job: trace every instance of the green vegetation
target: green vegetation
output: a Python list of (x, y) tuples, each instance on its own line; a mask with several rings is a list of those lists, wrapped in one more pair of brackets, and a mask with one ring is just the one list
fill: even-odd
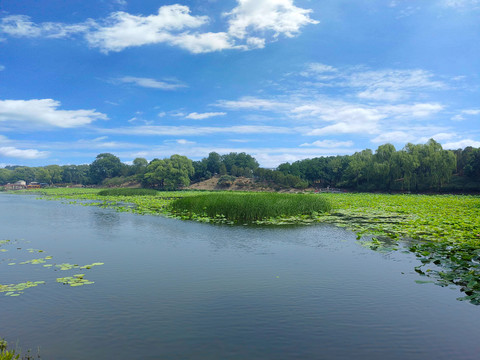
[(153, 188), (164, 190), (173, 190), (190, 185), (190, 180), (193, 176), (195, 171), (191, 160), (184, 156), (177, 155), (173, 155), (168, 159), (161, 160), (157, 159), (152, 160), (147, 167), (142, 179), (142, 184), (144, 187)]
[[(0, 263), (8, 261), (8, 266), (41, 265), (47, 271), (54, 271), (58, 270), (63, 271), (67, 271), (75, 269), (82, 269), (89, 270), (93, 267), (103, 265), (105, 263), (97, 262), (81, 266), (77, 264), (63, 263), (55, 264), (52, 256), (44, 256), (46, 257), (33, 259), (17, 262), (12, 262), (17, 259), (9, 259), (0, 257)], [(46, 285), (47, 281), (42, 280), (38, 281), (26, 281), (15, 284), (0, 284), (0, 293), (4, 293), (4, 296), (17, 297), (24, 293), (25, 290), (36, 287), (40, 285)], [(71, 277), (56, 278), (56, 282), (67, 284), (71, 286), (79, 286), (93, 284), (94, 282), (83, 278), (84, 274), (78, 274)], [(23, 247), (19, 246), (21, 242), (8, 240), (0, 240), (0, 247), (11, 246), (15, 244), (17, 250), (16, 252), (18, 255), (18, 250), (23, 250)], [(44, 253), (45, 250), (29, 248), (24, 251), (31, 254), (34, 253)], [(38, 277), (38, 271), (33, 274)]]
[(239, 222), (250, 222), (274, 218), (282, 218), (294, 216), (308, 215), (313, 217), (319, 213), (328, 212), (331, 208), (330, 203), (323, 197), (314, 195), (300, 194), (256, 193), (215, 193), (181, 198), (172, 202), (167, 209), (183, 217), (191, 218), (206, 217), (213, 219), (218, 218), (223, 218), (228, 221)]
[(279, 165), (277, 169), (269, 169), (261, 168), (255, 158), (245, 153), (231, 153), (223, 155), (213, 152), (199, 161), (193, 161), (184, 156), (176, 155), (163, 159), (154, 159), (149, 162), (143, 158), (134, 159), (132, 165), (123, 164), (114, 154), (100, 153), (90, 165), (50, 165), (42, 167), (8, 166), (0, 169), (0, 185), (21, 180), (40, 183), (44, 186), (51, 185), (79, 185), (88, 186), (119, 187), (141, 183), (143, 187), (169, 191), (181, 189), (194, 183), (220, 175), (220, 187), (228, 188), (228, 184), (233, 182), (232, 178), (245, 177), (254, 179), (256, 188), (268, 187), (277, 190), (294, 188), (298, 189), (315, 188), (342, 188), (360, 191), (407, 192), (421, 193), (426, 192), (480, 192), (480, 149), (470, 147), (453, 151), (443, 150), (440, 144), (432, 139), (425, 144), (406, 144), (404, 148), (397, 151), (392, 144), (380, 145), (375, 152), (368, 149), (350, 155), (313, 158)]
[(132, 188), (116, 188), (112, 189), (108, 189), (102, 190), (97, 193), (100, 196), (156, 196), (157, 194), (157, 190), (152, 189)]
[(0, 360), (31, 360), (36, 359), (34, 358), (40, 359), (40, 355), (37, 354), (36, 356), (31, 355), (30, 351), (28, 351), (26, 355), (21, 355), (18, 351), (14, 350), (8, 350), (8, 345), (6, 341), (4, 339), (0, 338)]

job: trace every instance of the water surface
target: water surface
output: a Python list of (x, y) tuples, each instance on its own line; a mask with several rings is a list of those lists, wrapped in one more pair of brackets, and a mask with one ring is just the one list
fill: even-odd
[[(462, 294), (457, 289), (443, 288), (430, 284), (418, 285), (415, 280), (423, 279), (412, 270), (418, 263), (414, 255), (400, 252), (381, 254), (359, 246), (352, 232), (328, 225), (293, 227), (256, 227), (211, 225), (152, 216), (117, 213), (110, 209), (63, 204), (57, 201), (36, 200), (33, 196), (1, 194), (0, 199), (0, 239), (18, 239), (17, 243), (1, 247), (9, 251), (0, 255), (0, 284), (45, 280), (47, 284), (26, 290), (20, 297), (0, 296), (0, 335), (12, 343), (19, 341), (22, 348), (38, 348), (45, 360), (110, 359), (447, 359), (477, 359), (480, 352), (480, 307), (454, 300)], [(86, 270), (56, 271), (37, 265), (6, 265), (14, 259), (20, 260), (53, 255), (52, 263), (88, 264), (103, 261), (105, 265)], [(70, 287), (56, 283), (55, 279), (80, 272), (96, 284), (79, 287)], [(43, 254), (29, 254), (24, 248), (43, 249)]]

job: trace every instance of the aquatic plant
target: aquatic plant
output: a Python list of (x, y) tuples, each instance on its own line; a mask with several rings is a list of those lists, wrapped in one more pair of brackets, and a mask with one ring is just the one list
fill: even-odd
[(206, 216), (210, 218), (224, 218), (231, 221), (250, 222), (271, 218), (283, 218), (293, 216), (305, 215), (314, 216), (320, 213), (326, 212), (332, 209), (330, 202), (323, 197), (309, 194), (290, 194), (268, 193), (213, 193), (209, 194), (186, 197), (174, 201), (169, 205), (168, 210), (175, 214), (188, 217), (199, 216)]
[[(88, 270), (96, 266), (104, 265), (104, 263), (98, 262), (82, 265), (66, 263), (56, 264), (46, 264), (47, 260), (52, 260), (53, 256), (47, 256), (41, 258), (26, 260), (18, 263), (18, 265), (25, 265), (29, 264), (33, 265), (42, 264), (44, 268), (52, 268), (56, 271), (57, 270), (65, 271), (75, 269), (84, 269)], [(4, 296), (16, 297), (22, 295), (26, 289), (36, 287), (42, 284), (46, 284), (46, 282), (42, 280), (43, 281), (27, 281), (15, 284), (0, 284), (0, 293), (5, 293)], [(70, 277), (57, 278), (56, 282), (67, 284), (71, 286), (79, 286), (91, 284), (95, 283), (84, 278), (84, 274), (77, 274)], [(27, 253), (43, 253), (44, 250), (30, 248), (25, 250)], [(0, 240), (0, 246), (4, 245), (11, 244), (10, 240)], [(10, 262), (6, 265), (12, 266), (17, 265), (17, 262)], [(20, 251), (22, 248), (18, 248)]]
[(107, 189), (99, 191), (98, 194), (100, 196), (156, 196), (158, 193), (158, 191), (153, 189), (133, 188), (117, 188), (113, 189)]
[(35, 357), (31, 353), (29, 349), (25, 355), (21, 355), (20, 353), (15, 350), (8, 350), (8, 344), (4, 339), (0, 338), (0, 360), (31, 360), (36, 359), (34, 358), (40, 359), (40, 355), (38, 353)]

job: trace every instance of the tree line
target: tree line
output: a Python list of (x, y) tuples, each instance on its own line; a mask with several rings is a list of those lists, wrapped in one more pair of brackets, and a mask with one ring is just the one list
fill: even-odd
[(10, 183), (20, 180), (49, 184), (70, 184), (116, 186), (129, 182), (140, 182), (143, 187), (167, 190), (175, 190), (219, 175), (222, 185), (229, 187), (235, 177), (243, 176), (276, 188), (342, 188), (361, 191), (409, 191), (413, 192), (436, 191), (480, 191), (480, 148), (469, 147), (452, 151), (443, 149), (439, 143), (432, 139), (425, 144), (407, 144), (400, 151), (390, 144), (380, 145), (375, 152), (368, 149), (349, 155), (312, 158), (279, 165), (276, 169), (261, 168), (255, 158), (245, 153), (231, 153), (223, 155), (213, 152), (199, 161), (193, 161), (185, 156), (177, 155), (162, 159), (154, 159), (150, 162), (143, 158), (135, 158), (131, 165), (123, 163), (116, 155), (108, 153), (99, 154), (91, 164), (81, 165), (50, 165), (41, 167), (9, 166), (0, 169), (0, 184)]

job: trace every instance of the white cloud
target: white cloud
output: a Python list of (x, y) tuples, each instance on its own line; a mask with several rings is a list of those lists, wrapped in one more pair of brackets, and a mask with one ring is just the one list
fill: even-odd
[(415, 104), (409, 104), (389, 105), (378, 107), (379, 110), (387, 114), (392, 117), (401, 118), (421, 118), (428, 117), (439, 112), (444, 109), (444, 105), (437, 103), (419, 103)]
[(465, 115), (470, 116), (479, 115), (480, 113), (480, 109), (465, 109), (467, 110), (463, 110), (458, 114), (455, 115), (450, 119), (456, 121), (461, 121), (465, 120)]
[(480, 0), (443, 0), (443, 5), (450, 8), (471, 8), (469, 7), (477, 8), (480, 4)]
[(468, 110), (463, 110), (462, 113), (468, 115), (479, 115), (480, 113), (480, 109), (470, 109)]
[(404, 143), (413, 142), (415, 138), (416, 137), (411, 134), (404, 131), (393, 131), (389, 132), (385, 132), (372, 139), (371, 138), (371, 142), (376, 143)]
[[(38, 37), (61, 38), (68, 37), (74, 34), (82, 34), (92, 48), (96, 48), (105, 53), (122, 51), (127, 48), (162, 43), (182, 48), (194, 54), (205, 53), (229, 49), (250, 50), (264, 47), (267, 40), (268, 33), (272, 33), (274, 41), (280, 34), (291, 38), (298, 34), (302, 26), (319, 23), (309, 17), (311, 10), (299, 8), (293, 5), (293, 0), (237, 0), (238, 4), (232, 11), (224, 15), (228, 17), (228, 30), (219, 32), (199, 31), (200, 27), (208, 25), (210, 21), (209, 16), (191, 15), (190, 7), (177, 4), (161, 6), (157, 14), (144, 16), (130, 14), (123, 11), (114, 12), (104, 19), (96, 20), (90, 19), (84, 23), (70, 24), (48, 22), (37, 24), (31, 21), (30, 17), (23, 15), (13, 15), (2, 18), (0, 24), (0, 32), (15, 37)], [(117, 0), (118, 5), (126, 5), (125, 1)]]
[(87, 23), (82, 23), (70, 25), (61, 23), (46, 22), (40, 24), (36, 24), (31, 21), (29, 16), (21, 15), (11, 15), (1, 19), (0, 26), (0, 31), (14, 37), (36, 37), (59, 38), (68, 37), (74, 34), (87, 32), (91, 24)]
[(321, 63), (311, 63), (307, 65), (307, 68), (309, 72), (317, 74), (322, 73), (334, 73), (338, 71), (338, 69), (332, 66)]
[(44, 151), (40, 151), (33, 149), (19, 149), (14, 147), (8, 146), (4, 147), (0, 147), (0, 155), (6, 157), (26, 159), (36, 159), (43, 158), (47, 157), (49, 153)]
[(336, 68), (320, 63), (311, 63), (306, 65), (306, 70), (300, 73), (301, 76), (307, 77), (322, 82), (318, 85), (327, 85), (339, 87), (351, 88), (357, 91), (356, 96), (361, 99), (377, 101), (386, 101), (393, 102), (403, 100), (411, 97), (421, 91), (446, 89), (448, 86), (444, 82), (434, 79), (434, 75), (426, 70), (418, 69), (409, 69), (403, 70), (395, 69), (369, 70), (362, 67), (352, 67), (341, 69)]
[(385, 132), (370, 140), (373, 143), (395, 143), (399, 144), (412, 143), (425, 143), (432, 138), (437, 141), (449, 140), (458, 136), (454, 133), (437, 133), (433, 132), (436, 128), (422, 127), (416, 127), (406, 130), (398, 130), (389, 132)]
[(282, 34), (288, 37), (292, 37), (299, 33), (301, 27), (310, 24), (317, 24), (318, 21), (311, 19), (309, 15), (313, 10), (303, 9), (293, 5), (293, 0), (237, 0), (238, 4), (232, 11), (226, 14), (229, 18), (229, 34), (237, 38), (242, 39), (250, 35), (251, 31), (263, 33), (268, 32), (273, 32), (274, 39)]
[(371, 100), (378, 101), (388, 101), (393, 102), (401, 100), (409, 96), (403, 91), (390, 91), (380, 88), (376, 88), (374, 89), (368, 89), (357, 93), (358, 98)]
[(189, 114), (185, 117), (188, 119), (202, 120), (205, 119), (212, 117), (220, 116), (224, 116), (228, 113), (222, 112), (216, 112), (198, 113), (194, 112)]
[(107, 115), (93, 110), (59, 110), (61, 103), (52, 99), (35, 99), (31, 100), (0, 100), (0, 122), (4, 122), (8, 125), (14, 125), (19, 122), (22, 123), (27, 123), (31, 125), (44, 125), (65, 128), (72, 128), (86, 125), (91, 123), (96, 120), (107, 120)]
[(177, 142), (176, 143), (180, 145), (191, 145), (195, 144), (195, 142), (186, 140), (187, 139), (179, 139), (175, 141)]
[(152, 135), (177, 136), (200, 136), (214, 134), (224, 134), (228, 133), (241, 134), (263, 134), (267, 133), (272, 134), (288, 134), (295, 130), (288, 127), (262, 126), (257, 126), (239, 125), (241, 126), (219, 127), (206, 127), (184, 126), (144, 126), (109, 129), (101, 129), (102, 133), (117, 134), (122, 134), (146, 136)]
[(441, 145), (445, 149), (450, 149), (454, 150), (459, 149), (464, 149), (464, 148), (469, 146), (477, 148), (480, 148), (480, 141), (477, 141), (469, 139), (460, 140), (460, 141), (445, 143)]
[(206, 53), (228, 49), (247, 49), (243, 46), (236, 46), (227, 33), (221, 32), (215, 33), (209, 32), (207, 33), (198, 33), (192, 34), (184, 33), (171, 38), (168, 43), (178, 46), (195, 54)]
[(113, 0), (113, 3), (115, 3), (123, 7), (127, 6), (127, 4), (128, 4), (126, 0)]
[(149, 88), (159, 89), (164, 90), (175, 90), (179, 88), (183, 88), (187, 86), (178, 82), (174, 82), (160, 81), (149, 78), (144, 78), (127, 76), (117, 79), (117, 80), (123, 83), (129, 83), (134, 84), (138, 86)]
[(343, 141), (329, 140), (325, 140), (321, 141), (319, 140), (312, 143), (306, 143), (299, 145), (302, 147), (313, 147), (326, 148), (330, 148), (335, 147), (333, 148), (346, 147), (350, 147), (354, 145), (355, 144), (351, 141)]
[(97, 22), (95, 30), (89, 32), (86, 36), (87, 40), (92, 47), (100, 48), (103, 52), (116, 51), (120, 51), (128, 47), (159, 43), (171, 42), (175, 37), (172, 33), (187, 29), (196, 28), (208, 22), (208, 17), (204, 16), (190, 16), (190, 10), (187, 6), (177, 5), (169, 5), (160, 7), (156, 15), (143, 16), (130, 14), (125, 12), (118, 12), (111, 14), (100, 26)]
[(246, 96), (236, 100), (231, 101), (227, 100), (222, 100), (218, 101), (215, 105), (223, 108), (234, 110), (244, 110), (248, 109), (255, 110), (277, 110), (285, 108), (286, 104), (276, 101), (266, 99), (262, 99), (253, 97)]

